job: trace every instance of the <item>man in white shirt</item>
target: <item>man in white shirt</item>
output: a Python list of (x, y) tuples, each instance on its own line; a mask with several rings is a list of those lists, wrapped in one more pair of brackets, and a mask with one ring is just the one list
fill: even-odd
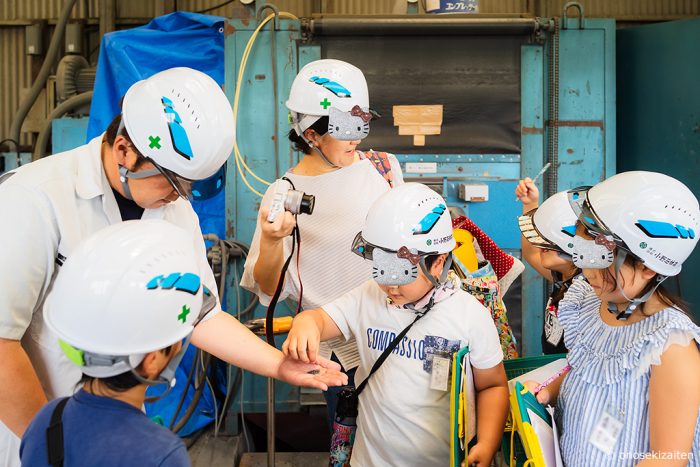
[[(105, 134), (76, 149), (29, 164), (0, 178), (0, 211), (5, 219), (0, 235), (3, 252), (0, 266), (0, 466), (19, 466), (19, 438), (38, 409), (49, 399), (72, 394), (81, 374), (60, 350), (56, 337), (46, 329), (43, 320), (43, 305), (63, 262), (83, 239), (106, 226), (130, 219), (164, 219), (192, 233), (192, 245), (202, 262), (206, 262), (205, 248), (196, 214), (188, 202), (193, 182), (215, 176), (230, 154), (233, 143), (234, 122), (229, 102), (216, 82), (201, 72), (185, 68), (175, 68), (161, 72), (133, 85), (125, 94), (121, 115), (114, 120)], [(335, 364), (302, 365), (284, 358), (281, 352), (267, 345), (230, 315), (222, 313), (218, 303), (210, 318), (195, 328), (192, 339), (195, 345), (234, 365), (294, 384), (321, 388), (346, 382)], [(217, 290), (213, 275), (207, 265), (203, 281), (210, 290)], [(317, 375), (308, 374), (312, 370), (320, 370)]]

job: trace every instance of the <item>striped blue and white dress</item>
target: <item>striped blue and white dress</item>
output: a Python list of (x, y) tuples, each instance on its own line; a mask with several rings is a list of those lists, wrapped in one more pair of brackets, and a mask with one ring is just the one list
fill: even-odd
[[(558, 400), (557, 417), (561, 433), (560, 444), (563, 461), (567, 467), (590, 466), (633, 466), (640, 462), (640, 456), (650, 451), (649, 430), (649, 405), (648, 390), (652, 364), (658, 364), (662, 353), (671, 344), (687, 345), (693, 338), (700, 346), (700, 329), (684, 313), (672, 308), (663, 310), (641, 321), (625, 326), (613, 327), (603, 322), (599, 315), (600, 301), (590, 286), (583, 280), (575, 280), (559, 306), (559, 318), (565, 333), (565, 343), (569, 351), (568, 359), (572, 369), (563, 382)], [(589, 442), (591, 434), (605, 411), (624, 423), (621, 432), (609, 455)], [(693, 441), (691, 466), (700, 466), (700, 412)]]

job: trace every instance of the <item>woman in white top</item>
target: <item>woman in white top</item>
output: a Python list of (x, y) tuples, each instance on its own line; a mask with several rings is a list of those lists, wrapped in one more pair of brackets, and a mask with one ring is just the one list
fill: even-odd
[[(298, 302), (303, 284), (302, 309), (316, 308), (331, 301), (371, 278), (371, 266), (351, 252), (352, 242), (374, 200), (393, 186), (403, 183), (401, 169), (395, 156), (384, 153), (357, 151), (357, 146), (369, 132), (370, 112), (367, 86), (363, 73), (355, 66), (338, 60), (324, 59), (307, 64), (295, 78), (286, 104), (290, 111), (293, 127), (288, 136), (296, 149), (304, 154), (301, 160), (284, 175), (297, 190), (316, 197), (312, 215), (296, 216), (284, 209), (269, 223), (270, 205), (277, 192), (285, 193), (292, 186), (286, 181), (278, 180), (269, 187), (262, 202), (256, 228), (241, 285), (259, 296), (263, 305), (267, 305), (275, 291), (285, 261), (292, 249), (292, 229), (298, 224), (301, 240), (299, 259), (293, 258), (285, 274), (280, 300), (288, 298)], [(355, 343), (337, 339), (321, 352), (327, 357), (333, 350), (350, 378), (360, 361)], [(327, 393), (329, 420), (334, 416), (336, 395)]]

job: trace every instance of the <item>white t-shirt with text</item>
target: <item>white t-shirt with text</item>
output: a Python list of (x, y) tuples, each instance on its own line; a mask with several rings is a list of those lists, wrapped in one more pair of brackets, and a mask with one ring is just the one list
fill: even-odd
[[(393, 352), (371, 378), (360, 396), (357, 432), (351, 460), (353, 467), (380, 466), (428, 466), (449, 465), (450, 408), (449, 391), (440, 391), (430, 388), (432, 359), (435, 354), (453, 353), (465, 346), (470, 347), (470, 360), (474, 368), (485, 369), (492, 368), (502, 361), (502, 352), (498, 335), (489, 311), (473, 297), (460, 289), (450, 297), (438, 303), (415, 324)], [(370, 280), (323, 307), (339, 328), (345, 338), (355, 337), (360, 355), (360, 363), (355, 378), (356, 385), (363, 381), (374, 363), (397, 334), (412, 322), (416, 315), (410, 310), (387, 304), (386, 297), (374, 280)]]

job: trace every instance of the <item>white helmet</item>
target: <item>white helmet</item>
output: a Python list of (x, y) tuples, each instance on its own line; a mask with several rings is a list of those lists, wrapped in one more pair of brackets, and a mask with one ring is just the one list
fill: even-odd
[[(64, 263), (48, 298), (44, 313), (47, 326), (57, 335), (66, 354), (88, 375), (96, 377), (114, 376), (132, 370), (140, 363), (146, 353), (169, 347), (191, 334), (197, 321), (216, 304), (216, 299), (201, 283), (199, 261), (195, 256), (192, 237), (183, 229), (163, 220), (139, 220), (115, 224), (96, 233), (83, 242)], [(167, 381), (172, 377), (164, 372), (160, 375)]]
[(364, 75), (360, 69), (349, 63), (333, 59), (322, 59), (310, 63), (304, 66), (294, 79), (286, 105), (289, 110), (306, 115), (322, 116), (329, 115), (329, 108), (332, 107), (344, 112), (349, 112), (356, 104), (365, 109), (369, 107), (369, 97), (367, 85)]
[[(139, 152), (152, 161), (155, 165), (172, 173), (165, 176), (174, 174), (189, 181), (203, 180), (215, 174), (224, 164), (232, 151), (235, 132), (233, 113), (228, 100), (221, 88), (211, 77), (194, 69), (179, 67), (160, 72), (131, 86), (124, 97), (122, 108), (122, 123)], [(179, 187), (175, 186), (182, 197)]]
[[(452, 252), (456, 245), (453, 235), (451, 219), (444, 198), (425, 185), (418, 183), (406, 183), (386, 192), (375, 201), (369, 210), (363, 229), (356, 237), (353, 247), (353, 251), (367, 259), (375, 259), (374, 249), (379, 249), (407, 260), (415, 266), (419, 262), (426, 276), (432, 280), (432, 276), (427, 272), (424, 262), (425, 256)], [(439, 282), (444, 281), (450, 262), (443, 270), (445, 276)]]
[(534, 246), (538, 248), (558, 250), (568, 255), (573, 255), (573, 240), (576, 229), (575, 225), (577, 218), (569, 203), (566, 190), (553, 195), (547, 199), (538, 207), (519, 217), (519, 227), (524, 237)]
[(329, 116), (329, 132), (334, 138), (342, 140), (356, 140), (365, 138), (369, 132), (369, 122), (372, 117), (369, 108), (369, 96), (366, 80), (361, 70), (353, 65), (339, 60), (331, 59), (322, 59), (310, 63), (303, 67), (294, 79), (286, 105), (291, 112), (293, 126), (298, 135), (303, 137), (303, 132), (321, 117)]
[(589, 230), (608, 236), (619, 246), (643, 261), (648, 268), (663, 276), (674, 276), (680, 272), (682, 264), (689, 256), (697, 244), (700, 227), (700, 210), (697, 199), (686, 185), (675, 179), (661, 173), (642, 171), (632, 171), (617, 174), (588, 189), (576, 189), (569, 192), (572, 208), (580, 213), (579, 218)]

